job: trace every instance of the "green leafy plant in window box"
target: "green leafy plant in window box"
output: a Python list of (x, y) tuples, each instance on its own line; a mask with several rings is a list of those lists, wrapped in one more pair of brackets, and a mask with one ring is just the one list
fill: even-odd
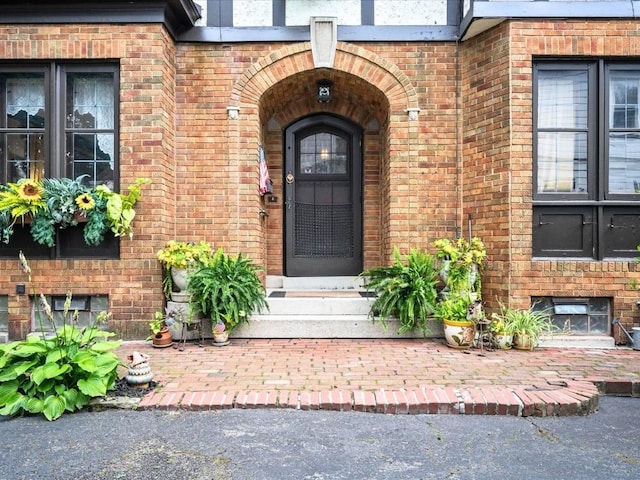
[[(114, 386), (118, 376), (117, 370), (122, 363), (113, 351), (121, 345), (121, 341), (107, 340), (116, 334), (102, 329), (111, 315), (107, 312), (99, 313), (91, 325), (79, 328), (77, 324), (78, 312), (70, 310), (72, 294), (68, 292), (64, 305), (61, 327), (56, 327), (52, 310), (44, 295), (33, 296), (39, 298), (40, 306), (37, 310), (40, 333), (29, 335), (26, 340), (0, 345), (0, 415), (11, 416), (29, 414), (42, 414), (49, 420), (55, 420), (65, 413), (83, 409), (92, 397), (102, 397)], [(32, 287), (31, 269), (25, 257), (20, 252), (20, 264)], [(54, 332), (46, 332), (45, 321)]]
[(50, 247), (55, 246), (56, 230), (62, 229), (84, 223), (83, 236), (87, 245), (98, 245), (103, 242), (105, 235), (110, 229), (115, 236), (133, 235), (132, 224), (135, 214), (134, 206), (141, 196), (141, 187), (151, 182), (147, 179), (139, 178), (129, 188), (126, 194), (111, 191), (105, 184), (92, 188), (84, 185), (84, 175), (73, 180), (65, 178), (49, 178), (38, 181), (26, 179), (0, 186), (0, 239), (5, 243), (9, 243), (13, 231), (13, 227), (17, 222), (30, 223), (30, 233), (37, 243)]

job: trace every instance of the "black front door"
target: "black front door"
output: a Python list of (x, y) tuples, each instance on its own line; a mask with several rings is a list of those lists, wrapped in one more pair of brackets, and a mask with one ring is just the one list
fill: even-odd
[(287, 276), (346, 276), (359, 274), (362, 270), (362, 225), (361, 132), (359, 127), (345, 120), (328, 115), (314, 115), (303, 119), (288, 127), (285, 133), (285, 167), (284, 171), (285, 207), (285, 272)]

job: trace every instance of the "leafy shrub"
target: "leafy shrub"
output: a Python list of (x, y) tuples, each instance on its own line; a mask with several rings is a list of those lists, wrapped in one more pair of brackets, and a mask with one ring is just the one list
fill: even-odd
[[(45, 296), (40, 293), (40, 335), (31, 335), (26, 340), (0, 345), (0, 415), (13, 416), (29, 413), (36, 414), (42, 413), (49, 421), (56, 420), (65, 412), (72, 412), (82, 409), (92, 397), (100, 397), (113, 388), (117, 379), (117, 369), (122, 363), (113, 351), (120, 346), (121, 341), (105, 340), (116, 334), (99, 329), (99, 325), (106, 323), (110, 314), (101, 311), (92, 325), (79, 329), (77, 325), (78, 312), (69, 312), (72, 295), (68, 292), (63, 311), (63, 326), (55, 328), (53, 314)], [(24, 256), (20, 253), (21, 266), (31, 282), (31, 270)], [(46, 335), (42, 315), (56, 332), (50, 337)]]

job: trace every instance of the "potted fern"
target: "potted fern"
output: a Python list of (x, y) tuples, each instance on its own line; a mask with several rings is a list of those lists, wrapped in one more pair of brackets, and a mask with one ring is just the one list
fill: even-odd
[(425, 337), (428, 332), (427, 322), (434, 312), (437, 296), (437, 279), (439, 272), (435, 265), (434, 257), (429, 253), (416, 249), (411, 250), (404, 260), (396, 247), (393, 254), (394, 260), (393, 265), (371, 268), (360, 275), (366, 277), (366, 289), (374, 292), (376, 296), (375, 300), (371, 306), (370, 315), (372, 321), (379, 321), (385, 329), (389, 318), (397, 318), (401, 324), (398, 333), (405, 333), (420, 329)]
[[(188, 276), (187, 290), (190, 294), (190, 305), (198, 312), (211, 318), (213, 334), (230, 333), (239, 325), (248, 322), (252, 313), (268, 308), (265, 289), (256, 272), (261, 269), (248, 258), (240, 253), (236, 256), (229, 256), (220, 248), (215, 253), (208, 263)], [(225, 340), (213, 342), (215, 344), (225, 344)]]

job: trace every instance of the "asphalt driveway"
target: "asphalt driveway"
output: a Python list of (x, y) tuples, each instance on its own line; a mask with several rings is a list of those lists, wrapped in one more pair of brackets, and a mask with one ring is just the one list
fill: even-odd
[(386, 415), (355, 412), (307, 411), (284, 409), (232, 410), (197, 412), (112, 410), (65, 415), (56, 422), (47, 422), (41, 416), (0, 420), (0, 480), (116, 480), (178, 479), (201, 480), (303, 480), (361, 480), (492, 479), (496, 478), (589, 480), (605, 478), (610, 480), (640, 478), (640, 398), (601, 397), (599, 412), (588, 416), (538, 417), (443, 415)]

